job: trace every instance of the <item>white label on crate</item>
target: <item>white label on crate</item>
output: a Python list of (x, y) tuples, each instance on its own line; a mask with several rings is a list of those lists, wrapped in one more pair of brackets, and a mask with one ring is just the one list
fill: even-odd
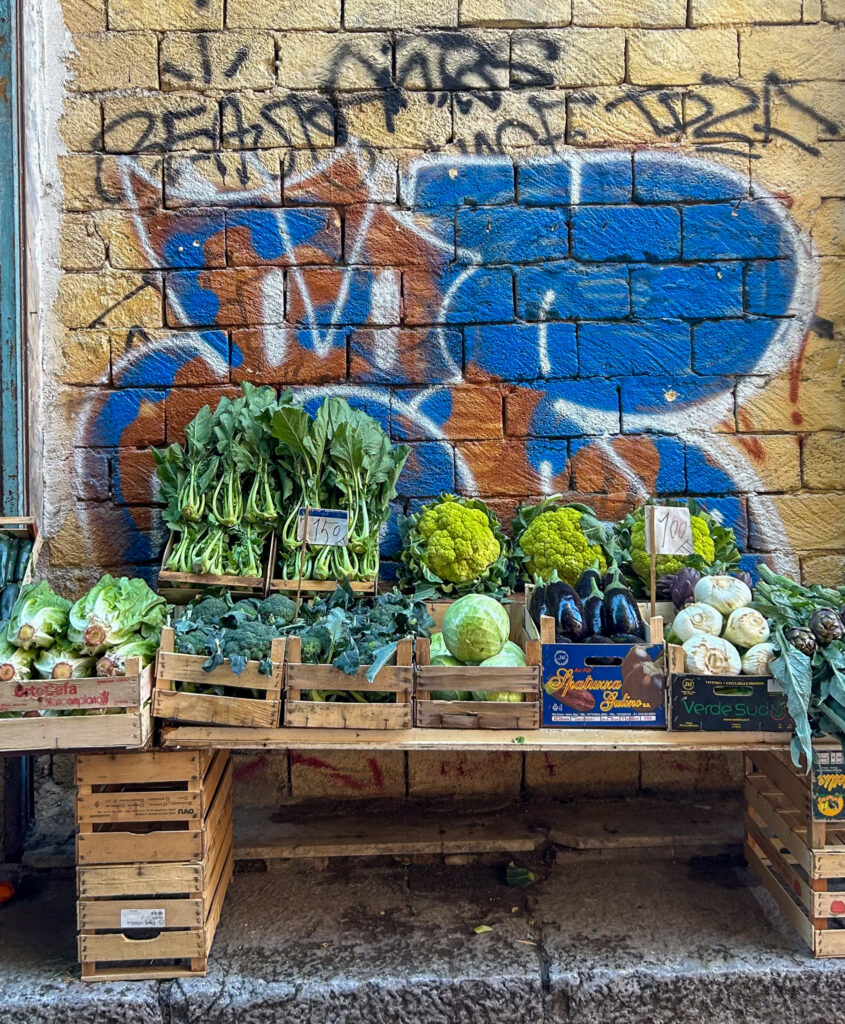
[[(694, 553), (693, 540), (690, 513), (689, 509), (684, 507), (653, 506), (653, 526), (656, 552), (660, 555), (688, 555)], [(647, 528), (645, 532), (646, 552), (652, 554), (651, 531)]]
[(774, 677), (770, 677), (768, 681), (767, 687), (768, 693), (773, 694), (771, 693), (783, 694), (784, 692), (782, 687), (778, 681)]
[[(308, 526), (307, 543), (312, 545), (331, 546), (346, 546), (348, 535), (348, 512), (344, 510), (310, 508), (308, 512)], [(297, 532), (297, 540), (302, 541), (306, 512), (305, 508), (300, 507)]]
[(131, 910), (121, 910), (120, 920), (121, 928), (164, 928), (166, 923), (166, 909), (133, 909)]

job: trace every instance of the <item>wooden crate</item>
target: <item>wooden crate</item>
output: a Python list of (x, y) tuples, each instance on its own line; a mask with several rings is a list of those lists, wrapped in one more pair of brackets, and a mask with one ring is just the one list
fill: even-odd
[[(0, 718), (0, 754), (105, 749), (142, 750), (150, 743), (152, 731), (151, 700), (154, 683), (154, 669), (152, 664), (141, 670), (139, 658), (127, 658), (125, 676), (52, 680), (0, 681), (0, 713), (10, 712), (23, 714), (21, 718)], [(43, 710), (79, 710), (86, 708), (112, 710), (116, 713), (53, 717), (45, 717), (37, 713)]]
[(28, 539), (33, 541), (33, 547), (21, 581), (21, 585), (32, 582), (34, 571), (39, 557), (43, 542), (43, 536), (38, 529), (35, 517), (0, 517), (0, 532), (12, 535), (20, 539)]
[[(175, 653), (175, 635), (169, 626), (162, 630), (161, 644), (157, 659), (157, 679), (153, 699), (153, 713), (156, 718), (188, 723), (276, 728), (280, 723), (284, 666), (285, 640), (281, 638), (274, 639), (271, 651), (274, 672), (270, 677), (259, 672), (259, 661), (249, 661), (241, 674), (234, 674), (228, 660), (209, 673), (202, 669), (206, 656)], [(181, 692), (176, 688), (179, 683), (194, 683), (206, 686), (224, 686), (245, 690), (259, 690), (264, 692), (264, 698), (250, 696), (222, 696)]]
[(810, 776), (799, 774), (791, 764), (788, 753), (756, 752), (746, 756), (745, 801), (745, 853), (748, 864), (810, 948), (815, 957), (845, 957), (845, 823), (813, 822)]
[(77, 757), (77, 891), (78, 947), (83, 980), (121, 980), (164, 979), (205, 974), (209, 954), (233, 869), (232, 762), (228, 752), (194, 751), (117, 755), (88, 755)]
[[(286, 726), (303, 727), (396, 730), (410, 728), (412, 723), (413, 662), (413, 643), (411, 639), (402, 639), (397, 645), (396, 664), (382, 667), (372, 684), (366, 679), (366, 667), (361, 667), (356, 675), (348, 675), (330, 665), (313, 665), (301, 663), (301, 645), (299, 637), (290, 637), (287, 642), (287, 660), (285, 668), (285, 699), (284, 722)], [(395, 693), (395, 703), (361, 703), (354, 701), (320, 702), (301, 699), (302, 691), (313, 689)]]
[(246, 593), (264, 595), (267, 591), (267, 584), (273, 563), (275, 547), (273, 534), (269, 534), (265, 540), (262, 561), (264, 570), (261, 576), (251, 577), (231, 575), (216, 575), (176, 572), (165, 568), (172, 552), (176, 539), (176, 533), (171, 531), (162, 559), (161, 567), (158, 574), (158, 591), (171, 600), (175, 600), (177, 594), (183, 597), (187, 594), (193, 596), (210, 587), (221, 587)]
[[(531, 730), (540, 728), (541, 647), (537, 631), (523, 604), (515, 602), (505, 606), (510, 617), (510, 639), (524, 649), (527, 664), (524, 668), (465, 666), (434, 666), (430, 664), (430, 641), (423, 637), (416, 640), (415, 726), (423, 728)], [(522, 693), (526, 698), (521, 702), (471, 701), (448, 701), (432, 699), (431, 693), (446, 690), (491, 691)], [(428, 606), (439, 631), (450, 602), (435, 602)]]

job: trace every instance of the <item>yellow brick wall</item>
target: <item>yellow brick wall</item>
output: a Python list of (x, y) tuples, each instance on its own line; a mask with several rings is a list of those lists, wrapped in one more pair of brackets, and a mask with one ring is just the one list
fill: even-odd
[[(495, 388), (497, 397), (470, 429), (452, 417), (413, 437), (415, 478), (403, 501), (446, 487), (479, 493), (503, 512), (551, 487), (584, 491), (601, 513), (617, 514), (659, 488), (709, 499), (736, 528), (752, 560), (760, 557), (826, 582), (841, 579), (845, 547), (845, 7), (838, 0), (59, 0), (71, 41), (60, 140), (61, 236), (51, 240), (61, 270), (47, 365), (59, 382), (53, 496), (47, 514), (51, 567), (81, 585), (93, 565), (153, 573), (163, 538), (149, 478), (148, 445), (179, 439), (187, 419), (247, 374), (261, 383), (362, 388), (372, 403), (402, 399), (400, 387), (446, 387), (458, 379)], [(603, 274), (628, 261), (630, 303), (658, 257), (630, 253), (631, 237), (583, 242), (592, 255), (577, 256), (579, 205), (674, 206), (682, 223), (680, 247), (650, 286), (699, 260), (741, 260), (735, 303), (717, 315), (684, 306), (691, 359), (678, 383), (670, 379), (677, 353), (653, 350), (624, 370), (589, 347), (586, 322), (606, 316), (560, 303), (550, 316), (572, 325), (570, 366), (535, 367), (512, 380), (498, 353), (485, 349), (491, 323), (536, 325), (520, 234), (537, 205), (565, 205), (574, 257), (596, 261)], [(319, 792), (439, 794), (490, 787), (563, 792), (673, 785), (659, 758), (295, 759), (272, 778), (287, 796)], [(473, 205), (504, 207), (513, 226), (477, 244), (491, 247), (464, 317), (455, 328), (458, 367), (446, 371), (431, 352), (411, 377), (391, 379), (381, 366), (360, 377), (315, 370), (307, 333), (346, 347), (349, 367), (360, 327), (417, 325), (451, 291), (437, 259), (469, 229)], [(320, 267), (360, 268), (372, 296), (337, 336), (296, 318), (305, 279), (338, 302), (338, 279)], [(315, 211), (333, 211), (319, 240), (283, 253), (259, 211), (275, 211), (275, 235), (306, 230)], [(673, 771), (693, 786), (736, 781), (736, 764), (689, 760)], [(697, 204), (733, 204), (738, 230), (699, 228)], [(549, 160), (549, 182), (566, 166), (571, 195), (541, 201), (543, 177), (529, 170)], [(603, 170), (621, 158), (634, 168), (634, 193), (615, 193)], [(560, 393), (575, 397), (577, 423), (541, 415)], [(656, 153), (661, 183), (643, 197), (638, 160)], [(776, 205), (784, 248), (759, 256)], [(295, 358), (272, 342), (283, 324), (299, 331)], [(745, 197), (717, 199), (725, 181), (745, 182)], [(749, 332), (747, 344), (729, 332), (738, 319)], [(615, 460), (596, 435), (612, 434)], [(460, 209), (439, 206), (450, 188)]]

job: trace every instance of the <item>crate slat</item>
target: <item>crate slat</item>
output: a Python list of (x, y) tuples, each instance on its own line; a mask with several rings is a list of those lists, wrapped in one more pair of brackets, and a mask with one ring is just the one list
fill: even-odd
[(118, 930), (122, 928), (121, 914), (125, 911), (165, 910), (165, 928), (202, 928), (206, 913), (204, 901), (198, 898), (188, 899), (173, 899), (167, 900), (151, 898), (147, 899), (102, 900), (84, 899), (79, 901), (77, 909), (77, 924), (80, 931), (105, 930)]

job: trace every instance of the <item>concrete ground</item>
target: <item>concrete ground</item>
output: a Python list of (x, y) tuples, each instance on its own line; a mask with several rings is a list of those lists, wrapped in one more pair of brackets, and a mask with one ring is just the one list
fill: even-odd
[(301, 862), (272, 862), (267, 870), (238, 873), (230, 887), (207, 978), (157, 983), (80, 983), (76, 963), (72, 875), (23, 883), (17, 899), (0, 909), (0, 1020), (5, 1024), (114, 1024), (253, 1024), (616, 1024), (833, 1024), (845, 1017), (845, 963), (816, 961), (730, 855), (698, 856), (673, 862), (648, 849), (620, 854), (562, 853), (555, 864), (532, 863), (538, 881), (526, 890), (506, 886), (502, 866), (429, 866), (397, 862), (336, 861), (324, 872)]

